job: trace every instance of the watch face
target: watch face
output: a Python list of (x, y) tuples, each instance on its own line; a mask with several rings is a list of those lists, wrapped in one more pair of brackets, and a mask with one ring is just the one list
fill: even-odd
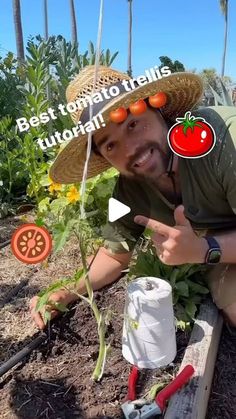
[(220, 250), (216, 249), (210, 249), (208, 257), (208, 263), (213, 264), (218, 263), (220, 259), (221, 255), (221, 254)]

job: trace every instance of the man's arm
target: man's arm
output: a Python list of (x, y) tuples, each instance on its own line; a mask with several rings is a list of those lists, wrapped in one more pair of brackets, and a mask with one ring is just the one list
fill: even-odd
[(215, 234), (212, 236), (216, 239), (220, 246), (222, 254), (221, 256), (220, 263), (236, 264), (236, 230), (232, 230), (234, 231), (227, 232), (223, 232)]
[[(98, 252), (94, 260), (91, 265), (89, 277), (94, 290), (100, 289), (114, 282), (121, 275), (121, 271), (127, 268), (131, 258), (133, 252), (120, 253), (111, 253), (107, 248), (101, 247)], [(80, 294), (86, 294), (86, 289), (83, 279), (77, 289)]]
[[(93, 288), (93, 290), (97, 290), (112, 283), (120, 277), (122, 270), (126, 269), (130, 261), (133, 252), (128, 252), (120, 254), (113, 254), (103, 247), (101, 247), (91, 265), (89, 273), (89, 277)], [(63, 289), (62, 289), (50, 296), (50, 300), (54, 302), (58, 302), (62, 303), (66, 305), (71, 302), (75, 301), (80, 297)], [(45, 326), (40, 312), (36, 312), (35, 309), (38, 299), (38, 297), (36, 296), (32, 298), (30, 303), (31, 315), (32, 318), (40, 329), (43, 329)], [(82, 279), (77, 289), (79, 294), (86, 294), (86, 289), (84, 280)], [(53, 318), (58, 314), (58, 310), (51, 310), (51, 317)], [(91, 257), (89, 261), (91, 261)]]

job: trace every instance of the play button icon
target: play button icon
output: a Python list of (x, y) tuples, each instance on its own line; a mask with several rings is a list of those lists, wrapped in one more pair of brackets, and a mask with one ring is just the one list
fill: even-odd
[(119, 201), (113, 198), (110, 198), (109, 200), (108, 213), (108, 218), (110, 222), (113, 222), (124, 216), (130, 212), (131, 210), (131, 208)]

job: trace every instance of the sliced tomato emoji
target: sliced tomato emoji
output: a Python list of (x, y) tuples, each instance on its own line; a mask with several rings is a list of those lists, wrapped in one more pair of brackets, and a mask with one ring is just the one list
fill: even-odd
[(215, 145), (216, 139), (215, 132), (213, 128), (204, 118), (191, 116), (191, 112), (187, 111), (184, 118), (176, 118), (177, 123), (171, 127), (168, 133), (167, 137), (168, 143), (173, 152), (181, 157), (188, 158), (197, 158), (202, 157), (206, 155), (212, 150)]
[(136, 115), (136, 116), (141, 114), (145, 112), (147, 110), (147, 106), (145, 101), (142, 99), (141, 99), (136, 102), (132, 104), (129, 107), (129, 111), (130, 109), (131, 114)]
[(17, 259), (25, 263), (30, 264), (35, 264), (40, 262), (44, 260), (48, 256), (51, 251), (52, 247), (52, 239), (49, 233), (45, 227), (40, 227), (35, 224), (28, 223), (30, 224), (25, 224), (17, 229), (14, 233), (11, 240), (11, 247), (14, 254)]
[(116, 111), (111, 111), (109, 115), (111, 121), (115, 123), (120, 123), (126, 120), (128, 114), (126, 109), (123, 107), (121, 107), (115, 110)]

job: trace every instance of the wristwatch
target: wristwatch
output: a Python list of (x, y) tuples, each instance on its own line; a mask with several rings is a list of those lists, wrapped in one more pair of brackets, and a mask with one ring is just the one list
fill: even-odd
[(211, 237), (203, 236), (206, 240), (208, 242), (209, 248), (206, 254), (205, 259), (205, 263), (209, 265), (214, 265), (219, 263), (220, 262), (221, 254), (221, 249), (219, 245), (219, 244), (214, 237)]

